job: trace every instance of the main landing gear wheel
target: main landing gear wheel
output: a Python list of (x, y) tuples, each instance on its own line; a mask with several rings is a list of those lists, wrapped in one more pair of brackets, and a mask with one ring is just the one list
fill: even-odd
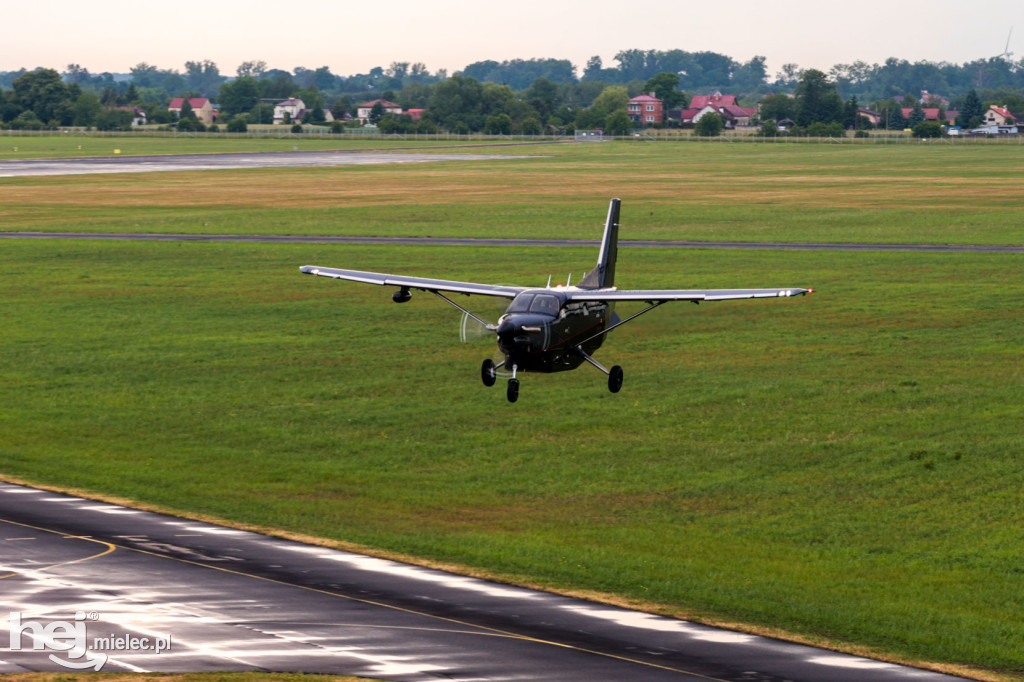
[(514, 403), (518, 400), (519, 392), (519, 379), (510, 379), (508, 383), (507, 393), (507, 397), (509, 402)]
[(489, 358), (483, 361), (481, 369), (481, 378), (484, 385), (488, 387), (493, 386), (496, 382), (496, 367), (494, 362)]
[(622, 368), (616, 365), (611, 368), (608, 377), (608, 387), (611, 393), (617, 393), (620, 391), (624, 377)]

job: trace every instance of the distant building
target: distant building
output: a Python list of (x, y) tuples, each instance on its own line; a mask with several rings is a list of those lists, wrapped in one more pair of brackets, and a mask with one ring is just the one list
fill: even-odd
[(922, 90), (921, 93), (920, 103), (924, 106), (931, 106), (946, 109), (950, 106), (950, 102), (938, 95), (931, 94), (926, 90)]
[[(211, 102), (208, 98), (189, 98), (188, 102), (196, 119), (206, 125), (210, 125), (215, 122), (217, 114)], [(185, 101), (183, 97), (172, 98), (168, 110), (179, 118)]]
[(305, 111), (305, 104), (301, 99), (293, 98), (278, 102), (274, 108), (273, 124), (278, 125), (289, 123), (296, 123), (302, 121), (302, 112)]
[(717, 107), (730, 106), (737, 106), (737, 96), (733, 95), (724, 95), (719, 91), (714, 91), (709, 95), (695, 95), (691, 100), (688, 108), (700, 110), (709, 105)]
[(985, 113), (983, 122), (985, 126), (1013, 126), (1017, 121), (1018, 117), (1013, 114), (1004, 107), (999, 107), (992, 105)]
[(383, 99), (377, 99), (372, 101), (359, 105), (357, 109), (357, 117), (363, 125), (368, 123), (374, 107), (378, 103), (380, 103), (385, 114), (389, 113), (396, 115), (402, 115), (402, 106)]
[(132, 118), (133, 116), (131, 125), (134, 127), (144, 125), (147, 123), (147, 116), (145, 111), (138, 107), (134, 106), (121, 106), (116, 109), (132, 112)]
[[(953, 111), (945, 111), (941, 108), (929, 107), (922, 109), (925, 117), (925, 121), (943, 122), (954, 119), (959, 112)], [(900, 109), (904, 119), (909, 120), (913, 112), (913, 108), (904, 107)]]
[[(678, 119), (682, 125), (696, 124), (705, 114), (714, 113), (721, 117), (725, 128), (730, 129), (750, 126), (753, 118), (757, 115), (757, 108), (740, 107), (735, 104), (722, 104), (706, 103), (700, 108), (692, 107), (682, 110), (678, 110)], [(720, 100), (735, 102), (735, 96), (721, 96)], [(695, 96), (694, 100), (699, 103), (708, 101), (702, 96)]]
[(868, 120), (874, 127), (884, 127), (884, 123), (882, 114), (866, 108), (860, 107), (858, 110), (858, 115)]
[(654, 93), (640, 95), (629, 100), (627, 111), (630, 119), (635, 123), (645, 126), (664, 123), (664, 106), (662, 101), (654, 96)]

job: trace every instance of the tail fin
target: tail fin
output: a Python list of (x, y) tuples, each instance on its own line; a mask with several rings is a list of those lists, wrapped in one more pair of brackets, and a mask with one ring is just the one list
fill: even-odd
[(579, 283), (579, 288), (588, 289), (609, 288), (614, 286), (615, 264), (616, 264), (619, 221), (621, 199), (613, 198), (610, 202), (603, 238), (596, 267), (588, 273)]

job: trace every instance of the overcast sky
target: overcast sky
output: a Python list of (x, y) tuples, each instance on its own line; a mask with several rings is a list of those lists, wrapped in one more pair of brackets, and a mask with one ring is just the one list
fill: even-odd
[(977, 6), (951, 1), (871, 3), (797, 0), (775, 3), (755, 0), (641, 3), (519, 0), (515, 2), (464, 3), (451, 0), (393, 0), (389, 2), (268, 3), (259, 0), (237, 3), (152, 2), (147, 0), (48, 0), (44, 3), (7, 2), (2, 14), (4, 29), (0, 49), (0, 72), (43, 66), (61, 71), (74, 62), (94, 73), (124, 73), (140, 62), (181, 72), (186, 61), (213, 60), (223, 75), (234, 76), (239, 63), (263, 59), (270, 68), (327, 67), (336, 75), (351, 75), (396, 62), (424, 63), (431, 73), (444, 68), (451, 74), (476, 61), (545, 58), (570, 59), (580, 75), (589, 57), (600, 56), (606, 67), (615, 66), (614, 54), (627, 49), (714, 51), (744, 62), (757, 55), (766, 56), (770, 78), (786, 63), (827, 71), (835, 64), (862, 60), (870, 64), (894, 57), (907, 60), (962, 63), (1003, 53), (1011, 26), (1016, 27), (1009, 46), (1015, 62), (1024, 56), (1024, 1), (993, 0)]

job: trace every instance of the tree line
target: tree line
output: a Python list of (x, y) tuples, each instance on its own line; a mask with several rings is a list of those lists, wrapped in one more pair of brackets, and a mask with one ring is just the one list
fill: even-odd
[(865, 125), (855, 113), (860, 104), (885, 113), (888, 127), (903, 128), (901, 108), (915, 106), (923, 89), (950, 99), (949, 109), (973, 111), (973, 103), (997, 103), (1024, 112), (1024, 62), (995, 58), (959, 65), (889, 59), (883, 64), (836, 65), (828, 73), (787, 64), (770, 79), (762, 56), (742, 63), (715, 52), (628, 50), (616, 54), (614, 67), (605, 67), (599, 57), (592, 57), (579, 77), (569, 60), (541, 59), (475, 62), (449, 78), (444, 69), (432, 74), (423, 63), (397, 62), (352, 76), (340, 77), (327, 68), (270, 69), (264, 61), (244, 61), (229, 78), (211, 60), (187, 61), (183, 71), (163, 69), (142, 62), (125, 75), (94, 74), (74, 63), (62, 72), (44, 68), (0, 74), (0, 123), (8, 127), (87, 126), (101, 128), (124, 127), (132, 114), (116, 107), (138, 107), (146, 112), (149, 123), (175, 124), (166, 104), (173, 96), (210, 97), (220, 106), (220, 121), (244, 125), (272, 122), (274, 101), (295, 97), (302, 99), (310, 113), (306, 123), (325, 123), (325, 109), (338, 121), (354, 114), (358, 104), (380, 98), (424, 112), (423, 120), (375, 114), (372, 122), (388, 132), (436, 131), (518, 133), (595, 128), (623, 134), (633, 126), (625, 110), (630, 97), (653, 91), (669, 109), (686, 106), (690, 95), (715, 90), (740, 95), (745, 106), (761, 105), (763, 119), (791, 119), (804, 128), (814, 123), (837, 123), (849, 128)]

